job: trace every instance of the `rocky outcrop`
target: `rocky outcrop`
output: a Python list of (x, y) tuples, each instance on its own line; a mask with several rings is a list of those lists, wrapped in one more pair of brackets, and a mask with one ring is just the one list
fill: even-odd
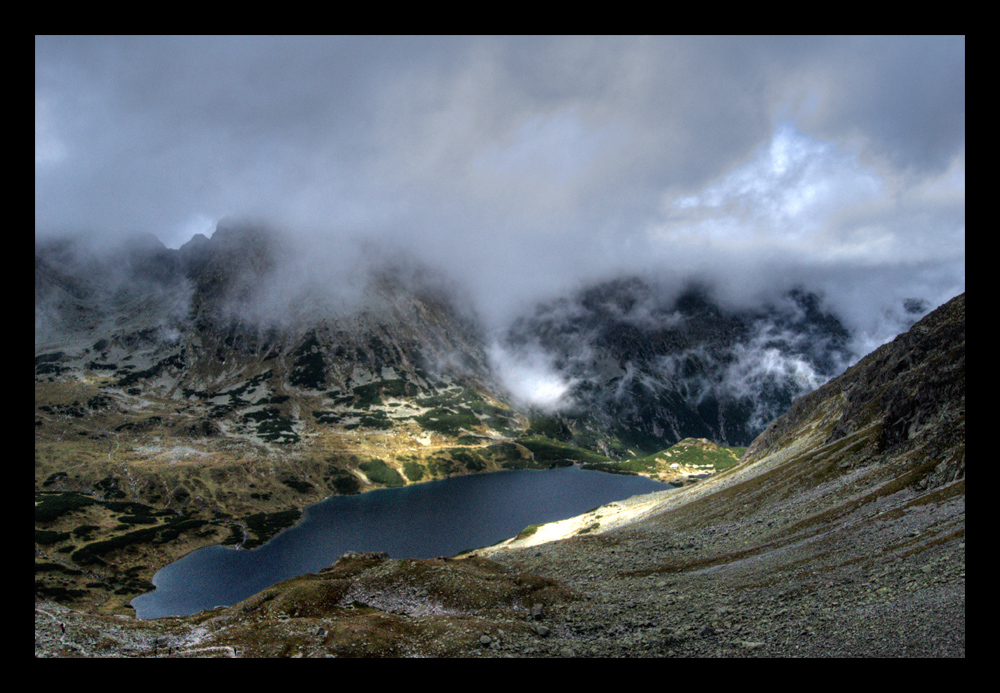
[(882, 346), (836, 379), (796, 401), (787, 413), (773, 422), (745, 453), (744, 462), (748, 464), (801, 440), (804, 429), (814, 430), (818, 427), (829, 432), (822, 444), (828, 445), (872, 427), (877, 428), (875, 455), (898, 457), (910, 450), (919, 450), (923, 457), (939, 460), (949, 471), (939, 478), (953, 480), (964, 477), (965, 366), (965, 296), (964, 292), (934, 311), (891, 342)]
[(679, 293), (657, 288), (647, 281), (634, 278), (607, 282), (590, 288), (573, 297), (537, 307), (536, 314), (516, 322), (508, 338), (510, 353), (535, 350), (547, 354), (565, 381), (572, 384), (563, 416), (601, 438), (616, 437), (631, 450), (649, 454), (687, 437), (708, 438), (721, 444), (746, 446), (770, 420), (787, 409), (792, 400), (837, 374), (850, 359), (847, 330), (831, 313), (824, 311), (817, 295), (796, 289), (776, 301), (753, 308), (726, 308), (711, 298), (708, 289), (694, 285)]

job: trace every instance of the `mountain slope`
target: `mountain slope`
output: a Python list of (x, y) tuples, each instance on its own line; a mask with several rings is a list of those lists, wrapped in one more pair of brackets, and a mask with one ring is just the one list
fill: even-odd
[[(345, 556), (327, 571), (282, 583), (238, 605), (184, 619), (126, 623), (36, 602), (36, 654), (221, 656), (425, 655), (448, 656), (965, 656), (965, 294), (929, 314), (909, 331), (794, 405), (753, 442), (737, 467), (679, 491), (651, 494), (599, 508), (578, 518), (542, 526), (533, 534), (458, 560), (391, 560), (375, 554)], [(59, 635), (57, 619), (70, 621), (69, 635)], [(85, 635), (91, 628), (105, 634), (98, 641)]]
[(36, 247), (35, 414), (36, 592), (79, 604), (119, 610), (133, 595), (147, 591), (154, 571), (191, 550), (216, 543), (254, 546), (297, 520), (302, 508), (323, 498), (459, 474), (538, 465), (529, 449), (507, 442), (527, 426), (523, 416), (492, 394), (498, 392), (476, 327), (432, 280), (424, 280), (411, 269), (378, 264), (346, 282), (351, 292), (322, 291), (322, 280), (308, 276), (282, 238), (251, 226), (222, 226), (211, 239), (197, 238), (175, 252), (151, 238), (139, 238), (121, 248), (96, 248), (77, 238)]
[[(523, 570), (561, 579), (622, 613), (649, 614), (626, 630), (636, 634), (639, 646), (654, 652), (846, 656), (951, 656), (965, 653), (965, 294), (932, 312), (903, 335), (875, 351), (839, 377), (796, 402), (751, 445), (736, 468), (678, 492), (641, 497), (540, 529), (530, 538), (491, 550), (494, 559)], [(615, 618), (609, 610), (599, 607), (588, 622)]]
[[(382, 460), (402, 483), (532, 463), (533, 451), (517, 442), (525, 434), (547, 436), (619, 458), (656, 452), (688, 436), (746, 443), (771, 415), (787, 407), (793, 396), (829, 377), (846, 356), (843, 327), (811, 295), (793, 291), (780, 305), (749, 312), (724, 311), (697, 290), (670, 301), (636, 278), (592, 287), (562, 307), (546, 306), (514, 327), (506, 341), (511, 354), (536, 343), (556, 360), (561, 376), (575, 384), (567, 397), (576, 409), (548, 417), (515, 398), (477, 321), (439, 277), (399, 259), (368, 253), (363, 267), (350, 268), (319, 251), (304, 254), (282, 234), (247, 224), (221, 223), (211, 239), (199, 235), (175, 252), (146, 235), (109, 250), (74, 238), (37, 246), (35, 260), (36, 482), (49, 491), (96, 492), (99, 481), (120, 489), (132, 500), (185, 512), (245, 513), (299, 507), (330, 494), (364, 490), (383, 485), (360, 469), (371, 458)], [(190, 476), (192, 462), (217, 468), (200, 478)], [(267, 472), (277, 457), (283, 461), (279, 476)]]
[[(210, 239), (195, 239), (178, 251), (134, 246), (108, 256), (68, 242), (41, 248), (36, 254), (36, 473), (42, 481), (57, 475), (49, 490), (86, 491), (92, 483), (111, 474), (125, 487), (119, 466), (141, 461), (134, 500), (186, 508), (197, 495), (215, 509), (240, 512), (256, 508), (248, 494), (273, 494), (302, 506), (292, 488), (253, 488), (259, 482), (240, 473), (242, 461), (284, 458), (286, 481), (313, 490), (314, 500), (349, 487), (359, 491), (372, 485), (350, 458), (380, 455), (410, 455), (425, 479), (435, 475), (422, 451), (453, 445), (462, 434), (482, 443), (499, 430), (524, 428), (518, 414), (492, 395), (497, 390), (476, 327), (431, 286), (403, 283), (398, 272), (372, 272), (348, 307), (313, 302), (316, 283), (300, 282), (279, 299), (279, 289), (298, 276), (278, 239), (255, 228), (222, 228)], [(205, 489), (173, 473), (174, 481), (158, 480), (155, 473), (162, 464), (175, 465), (178, 455), (233, 466), (228, 498), (204, 499)], [(109, 462), (88, 476), (62, 474), (67, 438), (75, 451), (96, 464), (103, 457)]]
[(745, 446), (796, 397), (818, 386), (837, 373), (851, 360), (848, 332), (833, 315), (823, 310), (816, 295), (795, 289), (779, 299), (753, 308), (725, 308), (711, 298), (706, 288), (692, 285), (678, 296), (645, 280), (633, 278), (595, 285), (571, 298), (540, 306), (534, 315), (516, 322), (507, 340), (508, 351), (543, 354), (568, 387), (560, 413), (572, 427), (586, 431), (609, 452), (615, 452), (615, 444), (646, 455), (689, 437), (706, 438), (721, 444)]
[[(35, 255), (35, 405), (36, 591), (113, 611), (146, 590), (155, 569), (198, 547), (220, 543), (253, 547), (296, 520), (304, 507), (323, 498), (471, 473), (580, 463), (676, 479), (668, 463), (647, 457), (685, 438), (747, 442), (773, 416), (833, 373), (847, 359), (845, 330), (814, 295), (798, 290), (754, 310), (722, 308), (701, 288), (676, 294), (636, 277), (598, 284), (562, 301), (547, 303), (515, 325), (501, 346), (492, 343), (456, 289), (437, 273), (372, 248), (297, 246), (291, 237), (253, 224), (223, 222), (211, 237), (197, 236), (179, 250), (169, 250), (149, 234), (109, 248), (81, 238), (39, 243)], [(502, 361), (539, 352), (565, 390), (567, 407), (545, 412), (520, 398)], [(684, 477), (703, 476), (700, 469), (684, 467)]]

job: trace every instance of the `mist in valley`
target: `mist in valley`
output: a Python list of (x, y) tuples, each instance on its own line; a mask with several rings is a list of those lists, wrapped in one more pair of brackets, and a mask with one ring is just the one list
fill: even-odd
[[(212, 295), (225, 316), (266, 330), (391, 310), (401, 290), (456, 312), (481, 338), (490, 366), (515, 400), (546, 413), (569, 412), (592, 401), (595, 389), (610, 401), (654, 375), (693, 408), (723, 392), (760, 424), (778, 405), (756, 401), (772, 388), (808, 392), (964, 289), (964, 39), (951, 37), (828, 38), (524, 37), (39, 37), (35, 39), (36, 249), (46, 248), (41, 292), (36, 259), (36, 348), (67, 327), (68, 304), (94, 318), (123, 309), (157, 315), (163, 339), (176, 338), (199, 301)], [(738, 330), (718, 343), (685, 331), (692, 318), (677, 306), (694, 287)], [(626, 332), (676, 347), (611, 363), (610, 325), (620, 342)], [(792, 295), (814, 296), (810, 318)]]

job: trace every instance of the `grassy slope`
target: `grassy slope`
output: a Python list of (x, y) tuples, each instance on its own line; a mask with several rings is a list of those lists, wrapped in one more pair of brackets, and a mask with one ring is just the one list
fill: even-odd
[[(717, 470), (736, 458), (732, 454), (681, 446), (656, 456), (620, 462), (556, 439), (569, 431), (528, 422), (501, 403), (458, 384), (425, 393), (400, 380), (379, 381), (342, 390), (317, 391), (286, 388), (270, 364), (248, 380), (208, 392), (183, 391), (158, 395), (144, 387), (137, 392), (117, 387), (116, 375), (98, 370), (35, 378), (35, 488), (46, 494), (84, 494), (101, 501), (131, 501), (190, 522), (162, 531), (167, 519), (137, 529), (104, 505), (68, 515), (56, 521), (36, 520), (36, 590), (88, 608), (120, 610), (158, 568), (192, 550), (214, 543), (257, 545), (288, 524), (289, 514), (323, 498), (465, 474), (516, 468), (546, 468), (577, 463), (608, 471), (642, 474), (665, 479), (672, 475), (662, 455), (668, 453), (686, 464), (713, 464)], [(73, 558), (95, 555), (101, 560), (85, 562)]]

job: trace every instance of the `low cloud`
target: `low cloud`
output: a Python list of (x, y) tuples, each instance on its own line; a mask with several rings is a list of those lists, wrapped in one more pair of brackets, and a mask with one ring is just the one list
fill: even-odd
[(603, 279), (639, 275), (682, 288), (691, 278), (713, 286), (719, 299), (731, 305), (754, 305), (798, 284), (819, 291), (864, 343), (875, 344), (898, 328), (892, 313), (908, 297), (938, 305), (965, 288), (965, 39), (951, 37), (40, 37), (35, 38), (35, 238), (81, 232), (109, 242), (137, 232), (153, 233), (173, 249), (227, 217), (260, 219), (288, 234), (293, 252), (260, 310), (279, 317), (287, 305), (355, 305), (361, 271), (373, 255), (394, 254), (442, 273), (490, 330), (499, 331), (534, 306)]
[(495, 343), (488, 350), (488, 355), (492, 369), (510, 393), (515, 401), (546, 413), (553, 413), (570, 408), (573, 404), (568, 395), (578, 380), (567, 376), (556, 368), (551, 355), (538, 348), (511, 350)]

